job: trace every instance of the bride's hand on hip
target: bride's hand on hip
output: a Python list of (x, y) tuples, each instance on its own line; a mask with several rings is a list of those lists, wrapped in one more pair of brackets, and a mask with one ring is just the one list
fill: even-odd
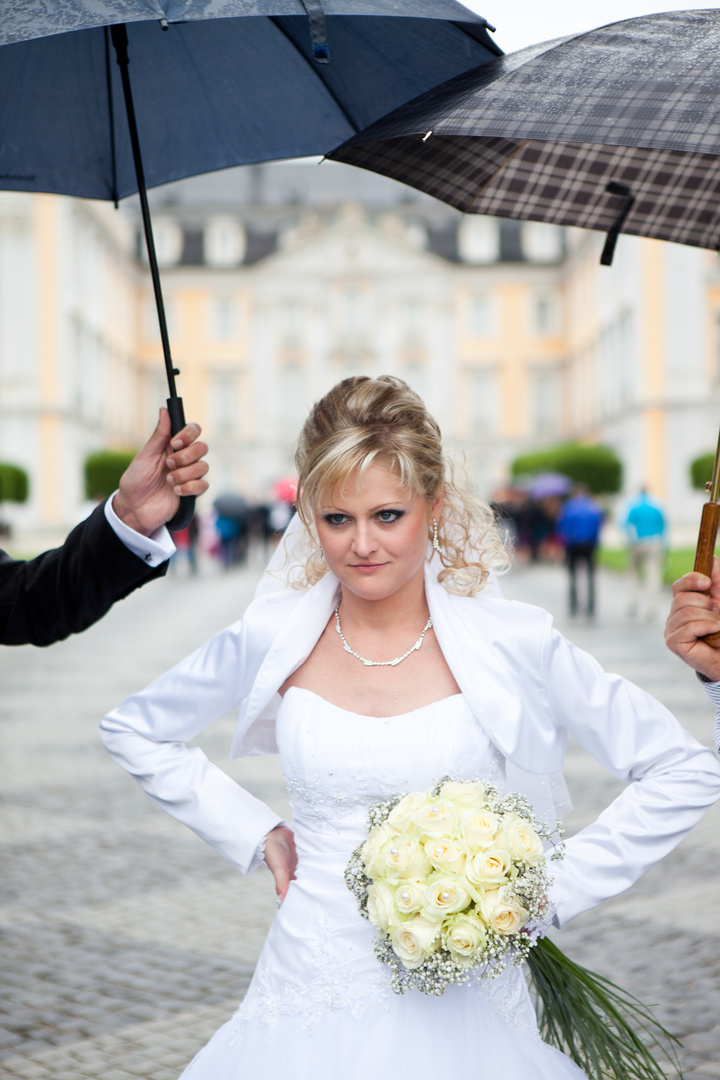
[(264, 859), (274, 878), (277, 895), (281, 901), (285, 899), (291, 880), (294, 880), (297, 860), (293, 831), (283, 824), (273, 829), (267, 836), (264, 854)]

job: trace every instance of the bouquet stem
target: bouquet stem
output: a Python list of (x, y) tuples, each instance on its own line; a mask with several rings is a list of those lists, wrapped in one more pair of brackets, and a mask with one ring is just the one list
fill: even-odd
[(683, 1044), (665, 1029), (641, 1001), (606, 978), (573, 962), (549, 938), (542, 938), (530, 952), (527, 960), (536, 994), (540, 1032), (544, 1040), (567, 1054), (593, 1080), (666, 1080), (668, 1073), (654, 1057), (650, 1048), (655, 1046), (681, 1080), (682, 1072), (676, 1049)]

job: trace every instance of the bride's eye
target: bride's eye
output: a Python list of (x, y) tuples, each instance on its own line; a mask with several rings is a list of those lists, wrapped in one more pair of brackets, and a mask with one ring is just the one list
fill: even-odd
[(393, 523), (399, 520), (404, 515), (404, 511), (390, 510), (383, 510), (378, 513), (378, 520), (382, 523)]
[(336, 526), (344, 524), (347, 519), (346, 515), (339, 513), (330, 513), (323, 516), (323, 520), (328, 524), (332, 526)]

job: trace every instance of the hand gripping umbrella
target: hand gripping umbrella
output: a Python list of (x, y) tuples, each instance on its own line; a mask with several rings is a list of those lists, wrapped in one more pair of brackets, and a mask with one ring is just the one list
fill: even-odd
[[(720, 248), (720, 11), (712, 9), (650, 15), (617, 23), (575, 37), (533, 46), (456, 77), (381, 119), (328, 155), (332, 159), (368, 168), (406, 183), (467, 212), (589, 228), (608, 233), (600, 262), (609, 266), (620, 232), (714, 249)], [(710, 575), (720, 513), (720, 443), (699, 536), (695, 569)], [(720, 634), (708, 637), (711, 644), (720, 645)]]
[[(245, 163), (323, 153), (387, 112), (448, 78), (481, 65), (501, 53), (486, 33), (487, 21), (450, 0), (317, 0), (58, 0), (5, 0), (0, 28), (0, 189), (58, 193), (114, 200), (139, 192), (169, 387), (168, 404), (175, 432), (184, 422), (176, 387), (145, 188), (194, 174)], [(183, 518), (189, 518), (193, 506), (184, 507)]]

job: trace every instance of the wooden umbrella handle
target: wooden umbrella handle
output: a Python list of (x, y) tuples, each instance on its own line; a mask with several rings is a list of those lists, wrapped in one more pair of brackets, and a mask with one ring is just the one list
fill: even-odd
[[(720, 502), (710, 501), (703, 506), (695, 559), (693, 570), (710, 577), (712, 572), (713, 560), (720, 516)], [(716, 632), (703, 637), (704, 641), (715, 648), (720, 647), (720, 632)]]

